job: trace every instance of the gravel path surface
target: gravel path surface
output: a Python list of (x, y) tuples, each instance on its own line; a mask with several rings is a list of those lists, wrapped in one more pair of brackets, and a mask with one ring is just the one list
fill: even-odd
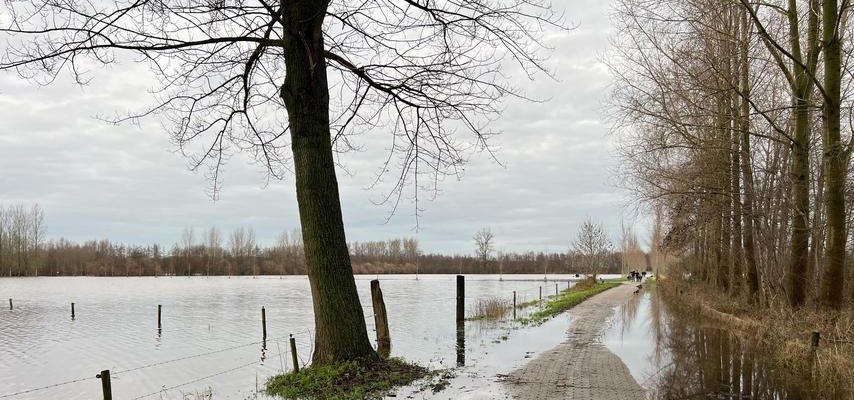
[(600, 343), (601, 334), (613, 312), (614, 307), (621, 304), (634, 295), (635, 285), (625, 284), (599, 294), (570, 309), (571, 320), (566, 339), (562, 344), (544, 353), (515, 371), (506, 378), (505, 385), (514, 398), (520, 400), (562, 399), (569, 400), (583, 399), (596, 400), (646, 400), (646, 393), (634, 379), (621, 359)]

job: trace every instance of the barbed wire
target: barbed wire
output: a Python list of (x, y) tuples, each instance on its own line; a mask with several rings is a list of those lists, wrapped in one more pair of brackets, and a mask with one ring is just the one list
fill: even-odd
[[(131, 372), (147, 368), (158, 366), (191, 359), (206, 356), (225, 352), (241, 348), (247, 347), (264, 343), (267, 340), (262, 340), (254, 342), (238, 345), (231, 347), (183, 357), (162, 361), (140, 366), (112, 372), (114, 376), (119, 374)], [(289, 337), (287, 335), (278, 337), (267, 339), (271, 341)]]
[(0, 395), (0, 398), (7, 398), (11, 397), (43, 390), (66, 385), (83, 381), (91, 379), (98, 379), (94, 376), (90, 376), (88, 377), (75, 379), (43, 386), (7, 394)]
[[(221, 353), (264, 343), (267, 340), (272, 341), (276, 341), (294, 336), (308, 335), (309, 339), (312, 334), (310, 328), (304, 331), (300, 331), (293, 334), (275, 337), (264, 340), (238, 345), (227, 348), (196, 354), (158, 362), (120, 370), (116, 370), (111, 373), (112, 377), (118, 377), (118, 375), (167, 364), (211, 355)], [(90, 376), (42, 386), (5, 394), (0, 394), (0, 399), (7, 398), (71, 384), (91, 379), (93, 380), (98, 379), (94, 376)], [(165, 389), (170, 390), (193, 382), (192, 381), (181, 385)], [(272, 360), (278, 358), (281, 354), (274, 357), (266, 357), (267, 360)], [(214, 376), (231, 371), (228, 370), (212, 376)], [(286, 353), (290, 355), (290, 350), (286, 348)], [(158, 393), (164, 390), (161, 390), (152, 394)], [(206, 377), (199, 380), (208, 379)], [(151, 396), (150, 394), (142, 397)], [(248, 366), (248, 364), (241, 367)]]
[[(260, 362), (257, 360), (253, 360), (251, 363), (243, 364), (236, 367), (232, 368), (219, 372), (199, 378), (194, 379), (190, 381), (169, 387), (165, 387), (153, 392), (140, 396), (134, 398), (131, 400), (137, 400), (141, 399), (172, 390), (176, 389), (180, 387), (199, 382), (208, 379), (231, 372), (244, 368), (258, 364)], [(266, 360), (273, 360), (279, 356), (266, 358)]]
[[(156, 391), (132, 398), (131, 400), (138, 400), (158, 394), (166, 392), (188, 385), (206, 380), (218, 376), (252, 366), (256, 366), (260, 363), (264, 363), (274, 361), (278, 359), (284, 359), (286, 356), (291, 354), (291, 350), (286, 347), (285, 351), (281, 353), (281, 348), (279, 348), (279, 353), (269, 357), (265, 357), (261, 360), (254, 360), (249, 363), (239, 365), (235, 367), (202, 377), (193, 379), (183, 383), (167, 387), (164, 387)], [(297, 357), (302, 365), (305, 365), (297, 350)], [(271, 340), (275, 341), (284, 338), (289, 338), (289, 336), (281, 337)], [(311, 333), (307, 331), (302, 333)]]

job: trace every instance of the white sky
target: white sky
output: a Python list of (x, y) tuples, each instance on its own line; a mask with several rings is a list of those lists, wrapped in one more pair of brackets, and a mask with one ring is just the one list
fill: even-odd
[[(260, 243), (271, 243), (279, 233), (299, 226), (292, 176), (265, 186), (263, 169), (241, 156), (232, 157), (224, 176), (224, 187), (217, 202), (210, 199), (205, 175), (188, 172), (186, 159), (175, 153), (168, 134), (157, 120), (146, 120), (140, 125), (111, 125), (94, 118), (139, 108), (151, 102), (145, 71), (140, 65), (117, 65), (97, 70), (90, 85), (80, 88), (66, 79), (44, 88), (24, 81), (12, 72), (0, 74), (0, 204), (38, 203), (45, 209), (50, 237), (82, 241), (102, 238), (136, 244), (160, 243), (168, 246), (178, 240), (184, 227), (192, 226), (198, 232), (212, 225), (226, 231), (239, 226), (254, 227)], [(425, 252), (473, 253), (472, 235), (483, 226), (493, 229), (499, 250), (565, 251), (586, 216), (602, 222), (616, 240), (627, 194), (615, 186), (614, 140), (609, 134), (609, 122), (604, 119), (603, 104), (611, 79), (601, 60), (608, 47), (610, 2), (597, 0), (556, 0), (555, 9), (564, 11), (576, 28), (572, 33), (549, 35), (547, 43), (555, 48), (549, 63), (559, 81), (540, 76), (533, 82), (519, 80), (530, 96), (548, 100), (537, 105), (514, 100), (494, 126), (504, 133), (493, 141), (504, 168), (482, 154), (469, 161), (463, 180), (445, 180), (438, 199), (423, 204), (418, 237)], [(370, 148), (342, 159), (350, 174), (339, 173), (348, 241), (363, 241), (415, 235), (414, 205), (404, 202), (388, 223), (389, 207), (374, 205), (385, 193), (366, 189), (378, 168), (384, 148)]]

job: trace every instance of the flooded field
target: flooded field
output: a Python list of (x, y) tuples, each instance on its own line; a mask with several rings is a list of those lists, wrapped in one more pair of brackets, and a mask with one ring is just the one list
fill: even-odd
[[(694, 316), (680, 315), (670, 312), (664, 300), (655, 292), (647, 292), (635, 297), (625, 304), (616, 308), (610, 327), (603, 334), (602, 342), (628, 366), (634, 378), (646, 389), (649, 399), (729, 399), (804, 400), (821, 398), (810, 394), (807, 383), (810, 372), (805, 371), (799, 376), (788, 376), (763, 356), (764, 350), (756, 344), (722, 329), (715, 324), (698, 319)], [(847, 400), (854, 398), (851, 393), (839, 395), (838, 399)]]
[[(100, 382), (94, 377), (100, 370), (111, 369), (114, 399), (195, 399), (195, 393), (212, 393), (214, 399), (265, 399), (261, 392), (268, 377), (291, 369), (288, 336), (296, 337), (298, 359), (305, 364), (311, 357), (314, 321), (305, 277), (162, 278), (37, 278), (0, 280), (0, 296), (14, 300), (14, 309), (0, 311), (0, 399), (100, 399)], [(795, 378), (784, 378), (762, 356), (762, 351), (719, 329), (689, 316), (672, 314), (657, 292), (644, 291), (614, 309), (612, 320), (602, 336), (602, 343), (621, 358), (651, 399), (730, 398), (773, 399), (811, 399)], [(391, 325), (392, 354), (435, 368), (456, 368), (447, 389), (436, 396), (418, 387), (401, 389), (398, 396), (408, 398), (509, 399), (500, 378), (564, 340), (572, 319), (572, 310), (537, 327), (521, 327), (513, 321), (466, 321), (464, 332), (456, 330), (454, 276), (380, 276)], [(541, 287), (544, 297), (569, 286), (574, 276), (552, 276), (544, 283), (542, 276), (467, 276), (465, 301), (470, 312), (478, 299), (494, 297), (510, 300), (515, 289), (519, 303), (539, 298)], [(370, 332), (374, 340), (369, 285), (372, 276), (360, 276), (356, 278)], [(261, 306), (266, 307), (268, 338), (265, 345), (261, 332)], [(157, 330), (157, 304), (162, 304), (162, 328)], [(71, 320), (70, 303), (75, 302), (75, 318)]]
[[(308, 281), (303, 277), (177, 277), (109, 278), (104, 277), (0, 279), (0, 299), (13, 298), (15, 308), (0, 311), (0, 398), (29, 399), (100, 399), (100, 382), (94, 376), (103, 369), (111, 370), (114, 399), (183, 399), (186, 394), (211, 391), (214, 399), (255, 399), (269, 376), (289, 370), (288, 335), (296, 337), (299, 361), (309, 361), (313, 337), (313, 319)], [(379, 276), (389, 314), (393, 354), (436, 368), (456, 367), (461, 361), (474, 369), (480, 360), (491, 360), (509, 327), (507, 323), (469, 322), (463, 335), (458, 338), (455, 321), (455, 285), (453, 276), (420, 276), (417, 281), (414, 276)], [(549, 276), (545, 283), (542, 275), (518, 276), (468, 276), (466, 282), (467, 311), (478, 298), (495, 297), (510, 299), (515, 289), (519, 303), (539, 298), (540, 286), (545, 296), (567, 287), (570, 276)], [(369, 283), (375, 276), (358, 276), (357, 283), (371, 336), (373, 331)], [(266, 308), (268, 339), (264, 348), (261, 330), (261, 306)], [(157, 304), (162, 305), (162, 329), (157, 330)], [(457, 352), (457, 340), (465, 341), (461, 352)], [(71, 302), (75, 302), (75, 318), (71, 320)], [(30, 392), (18, 393), (55, 384), (60, 385)], [(553, 336), (560, 341), (560, 325)]]

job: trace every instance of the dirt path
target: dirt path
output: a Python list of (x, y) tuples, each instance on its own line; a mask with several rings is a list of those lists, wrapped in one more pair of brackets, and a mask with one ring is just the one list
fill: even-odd
[(557, 399), (573, 400), (578, 399), (603, 400), (646, 400), (645, 392), (634, 379), (626, 366), (619, 358), (600, 343), (600, 336), (613, 311), (613, 307), (620, 304), (633, 295), (634, 286), (626, 284), (594, 296), (570, 310), (571, 320), (566, 340), (558, 346), (542, 354), (535, 359), (510, 374), (505, 383), (509, 391), (515, 399), (524, 400)]

